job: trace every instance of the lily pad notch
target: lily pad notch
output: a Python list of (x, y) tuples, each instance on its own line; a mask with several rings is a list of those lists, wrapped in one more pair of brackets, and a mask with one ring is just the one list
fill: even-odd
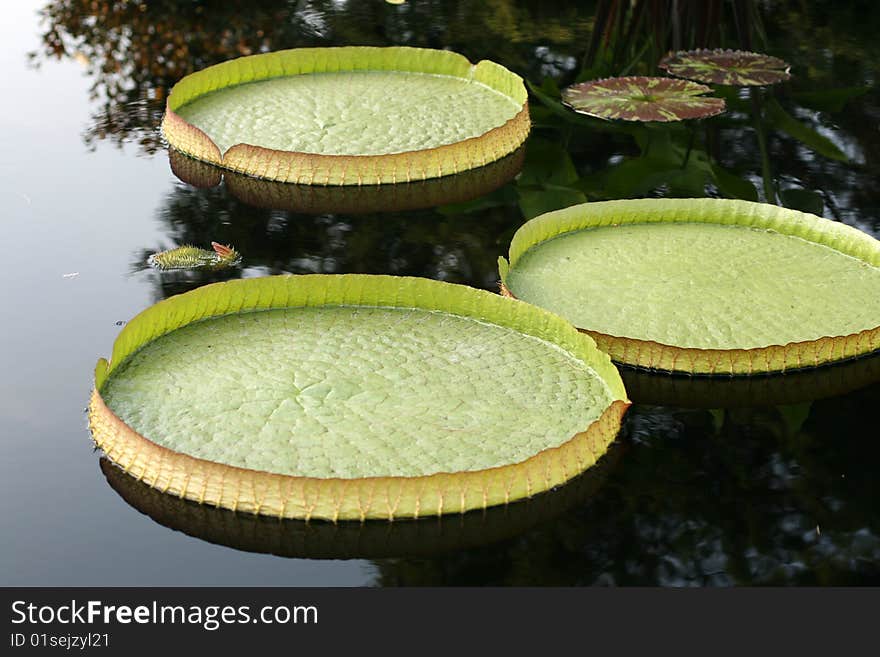
[[(293, 49), (243, 57), (206, 68), (183, 78), (173, 87), (167, 99), (162, 131), (170, 145), (189, 156), (244, 174), (274, 181), (322, 185), (392, 184), (436, 178), (483, 166), (516, 150), (525, 141), (530, 129), (527, 95), (522, 79), (499, 64), (485, 60), (473, 65), (464, 56), (448, 51), (403, 47), (342, 47)], [(247, 103), (267, 103), (259, 122), (253, 120), (254, 107), (232, 106), (239, 113), (234, 121), (229, 118), (230, 107), (210, 108), (229, 93), (241, 94)], [(300, 122), (278, 128), (286, 141), (276, 143), (264, 135), (249, 143), (247, 132), (273, 126), (281, 119)], [(357, 139), (369, 130), (378, 131), (367, 152), (353, 152)], [(242, 129), (224, 138), (231, 144), (222, 151), (213, 129)], [(215, 117), (211, 128), (186, 119), (188, 115)], [(382, 85), (394, 83), (397, 96), (381, 95)], [(424, 92), (425, 85), (438, 86), (437, 97)], [(374, 99), (362, 100), (366, 93), (377, 94)], [(302, 108), (288, 107), (293, 102), (305, 103)]]
[[(561, 318), (539, 308), (468, 287), (423, 279), (359, 275), (305, 275), (236, 280), (206, 286), (155, 304), (130, 321), (115, 340), (111, 361), (98, 360), (88, 422), (94, 441), (114, 463), (133, 476), (160, 491), (205, 504), (276, 517), (337, 520), (414, 518), (464, 512), (524, 499), (563, 484), (593, 465), (613, 442), (629, 403), (618, 371), (594, 342)], [(272, 346), (269, 371), (259, 352), (239, 355), (236, 371), (224, 378), (223, 336), (247, 333), (246, 344), (269, 335), (266, 326), (280, 327), (285, 351)], [(216, 376), (186, 371), (194, 363), (204, 363)], [(230, 389), (239, 412), (225, 412)], [(389, 386), (370, 385), (376, 375), (395, 383)], [(365, 359), (361, 370), (349, 365), (354, 357)], [(164, 354), (192, 355), (191, 363)], [(331, 349), (330, 361), (322, 361), (321, 349)], [(243, 384), (258, 379), (258, 387)]]
[(639, 199), (582, 204), (542, 215), (524, 224), (513, 237), (508, 259), (498, 258), (503, 293), (560, 313), (590, 336), (618, 363), (652, 370), (693, 374), (747, 375), (805, 369), (864, 356), (880, 350), (880, 243), (870, 235), (838, 222), (767, 204), (721, 199)]

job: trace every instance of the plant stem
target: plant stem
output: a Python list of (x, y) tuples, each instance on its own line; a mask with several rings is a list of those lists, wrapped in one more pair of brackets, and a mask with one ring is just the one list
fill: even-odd
[(761, 156), (763, 186), (765, 198), (765, 202), (775, 204), (777, 203), (777, 196), (774, 185), (767, 147), (766, 136), (763, 123), (763, 107), (762, 98), (758, 89), (750, 89), (750, 95), (753, 112), (754, 124)]

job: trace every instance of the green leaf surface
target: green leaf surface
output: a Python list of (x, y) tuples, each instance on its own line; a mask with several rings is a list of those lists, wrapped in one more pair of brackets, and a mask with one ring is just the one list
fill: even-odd
[(563, 145), (558, 142), (534, 137), (527, 142), (525, 163), (517, 181), (519, 185), (571, 185), (577, 181), (578, 175), (570, 155)]
[(570, 187), (556, 186), (546, 186), (540, 189), (518, 188), (519, 206), (524, 218), (530, 219), (546, 212), (559, 209), (586, 202), (587, 198), (582, 191)]
[(811, 190), (799, 189), (792, 189), (780, 190), (780, 196), (785, 206), (790, 208), (820, 216), (823, 214), (824, 206), (824, 200), (821, 194)]
[(427, 149), (481, 135), (513, 118), (522, 108), (513, 99), (474, 80), (445, 75), (390, 71), (353, 71), (279, 77), (226, 88), (198, 98), (177, 110), (180, 116), (209, 135), (222, 152), (237, 143), (247, 143), (277, 150), (334, 155), (377, 155)]
[(842, 161), (848, 161), (848, 157), (828, 138), (793, 117), (784, 110), (774, 98), (769, 98), (765, 104), (764, 109), (765, 115), (769, 122), (777, 129), (786, 133), (818, 153), (831, 159)]
[(267, 472), (317, 478), (405, 477), (484, 469), (521, 462), (543, 450), (562, 444), (591, 424), (615, 398), (624, 398), (623, 386), (606, 356), (560, 319), (530, 306), (464, 287), (415, 279), (360, 276), (303, 276), (245, 280), (209, 286), (156, 305), (128, 324), (114, 350), (113, 367), (100, 389), (108, 407), (137, 432), (170, 449), (210, 461)]
[(218, 64), (182, 78), (169, 93), (161, 130), (171, 146), (197, 159), (258, 178), (309, 185), (338, 185), (393, 184), (441, 177), (485, 165), (514, 151), (522, 144), (530, 129), (526, 90), (520, 77), (487, 59), (472, 65), (466, 58), (450, 51), (404, 47), (340, 47), (291, 49), (243, 57)]
[(873, 329), (880, 324), (880, 243), (854, 229), (813, 216), (742, 201), (653, 199), (588, 204), (538, 217), (521, 228), (514, 237), (504, 282), (515, 296), (565, 316), (577, 326), (604, 334), (692, 349), (752, 349), (815, 340), (828, 336), (844, 336)]
[(758, 201), (758, 196), (757, 191), (755, 187), (751, 182), (732, 173), (717, 164), (713, 163), (711, 166), (712, 178), (721, 193), (726, 197), (751, 201)]

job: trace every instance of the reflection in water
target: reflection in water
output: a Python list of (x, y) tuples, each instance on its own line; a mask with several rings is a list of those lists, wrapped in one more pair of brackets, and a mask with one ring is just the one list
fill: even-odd
[(629, 397), (634, 403), (692, 408), (730, 408), (756, 406), (788, 405), (842, 395), (880, 381), (880, 353), (833, 365), (778, 374), (724, 377), (672, 375), (625, 367), (619, 368)]
[(101, 467), (109, 483), (127, 502), (161, 524), (211, 542), (240, 549), (289, 557), (374, 559), (379, 585), (605, 585), (880, 584), (880, 522), (873, 507), (876, 497), (875, 464), (880, 456), (869, 402), (880, 393), (877, 385), (844, 398), (815, 402), (794, 427), (783, 408), (743, 409), (719, 412), (638, 406), (629, 412), (621, 440), (601, 463), (569, 486), (511, 507), (422, 522), (343, 524), (280, 521), (198, 505), (156, 492), (102, 459)]
[(474, 61), (495, 58), (523, 75), (539, 76), (571, 70), (577, 61), (568, 51), (556, 52), (557, 46), (586, 42), (591, 22), (589, 7), (575, 7), (543, 1), (495, 0), (488, 2), (412, 2), (400, 7), (381, 2), (336, 2), (332, 0), (232, 0), (221, 3), (181, 3), (174, 0), (154, 0), (150, 2), (118, 2), (106, 0), (50, 0), (41, 12), (43, 20), (42, 49), (31, 56), (36, 63), (52, 58), (74, 57), (84, 63), (93, 80), (92, 95), (99, 106), (84, 137), (90, 146), (107, 137), (119, 143), (137, 141), (145, 152), (152, 153), (161, 148), (161, 138), (156, 129), (163, 113), (165, 93), (183, 76), (231, 58), (293, 47), (344, 45), (402, 45), (456, 50)]
[(521, 147), (512, 153), (488, 165), (450, 176), (408, 183), (355, 186), (332, 186), (283, 183), (260, 179), (225, 170), (189, 157), (169, 147), (169, 158), (171, 169), (180, 180), (200, 189), (211, 188), (224, 180), (229, 194), (255, 207), (309, 214), (339, 213), (344, 214), (361, 214), (381, 212), (398, 212), (466, 202), (493, 192), (516, 176), (522, 168), (526, 149)]
[(228, 184), (200, 189), (182, 185), (175, 186), (165, 199), (159, 217), (167, 237), (167, 242), (146, 247), (133, 257), (133, 270), (143, 271), (149, 254), (183, 244), (207, 244), (213, 241), (234, 245), (243, 256), (242, 270), (148, 273), (156, 283), (156, 300), (233, 276), (291, 273), (369, 273), (423, 276), (497, 291), (497, 257), (507, 245), (519, 222), (517, 213), (509, 207), (516, 202), (516, 193), (509, 184), (471, 203), (482, 204), (476, 211), (458, 204), (431, 209), (355, 214), (302, 214), (289, 211), (256, 207), (233, 196)]
[[(880, 50), (866, 28), (880, 17), (880, 6), (826, 12), (820, 7), (790, 1), (767, 7), (753, 0), (678, 4), (676, 13), (644, 0), (628, 3), (606, 0), (569, 7), (565, 3), (503, 0), (481, 3), (415, 1), (401, 5), (310, 0), (249, 3), (234, 1), (207, 10), (198, 2), (181, 7), (172, 2), (131, 3), (53, 0), (43, 8), (43, 47), (32, 55), (35, 62), (71, 56), (85, 63), (94, 81), (93, 94), (100, 107), (85, 139), (91, 144), (106, 137), (120, 142), (137, 141), (151, 154), (161, 146), (158, 130), (166, 91), (182, 76), (232, 57), (291, 47), (353, 44), (417, 46), (458, 50), (474, 61), (490, 57), (522, 75), (533, 84), (532, 113), (536, 135), (563, 144), (567, 153), (543, 176), (532, 176), (518, 190), (518, 205), (525, 217), (581, 201), (651, 195), (758, 198), (825, 215), (880, 233), (880, 195), (875, 184), (880, 144), (874, 126), (878, 96), (874, 85)], [(789, 83), (744, 94), (732, 87), (718, 87), (730, 110), (718, 119), (689, 127), (622, 126), (577, 118), (559, 105), (559, 88), (578, 80), (625, 74), (655, 74), (659, 58), (670, 48), (741, 47), (766, 51), (792, 62), (793, 79)]]
[(644, 585), (689, 586), (745, 584), (781, 585), (880, 584), (880, 523), (873, 505), (878, 490), (873, 470), (880, 454), (871, 413), (865, 404), (880, 394), (880, 386), (830, 402), (815, 402), (801, 430), (791, 432), (781, 412), (775, 409), (744, 409), (716, 415), (708, 411), (634, 407), (629, 411), (623, 441), (630, 443), (626, 456), (588, 506), (576, 506), (552, 522), (495, 545), (433, 557), (376, 561), (379, 585)]
[(591, 468), (562, 487), (507, 506), (492, 507), (486, 510), (419, 520), (348, 522), (303, 521), (271, 518), (198, 504), (154, 489), (132, 477), (105, 458), (100, 458), (100, 467), (111, 487), (128, 503), (160, 524), (203, 540), (243, 550), (287, 557), (327, 559), (374, 558), (406, 556), (423, 556), (486, 545), (517, 535), (535, 526), (548, 523), (571, 507), (586, 505), (616, 466), (625, 448), (619, 444), (612, 444), (607, 453)]

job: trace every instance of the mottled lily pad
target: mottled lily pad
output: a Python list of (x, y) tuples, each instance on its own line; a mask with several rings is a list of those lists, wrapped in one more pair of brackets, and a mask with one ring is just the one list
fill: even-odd
[(660, 77), (618, 77), (576, 84), (563, 90), (562, 97), (564, 103), (579, 113), (604, 119), (617, 119), (646, 122), (667, 122), (710, 117), (725, 110), (724, 99), (703, 96), (711, 88), (692, 82)]
[(668, 54), (659, 64), (660, 68), (675, 76), (706, 83), (735, 86), (758, 86), (775, 84), (790, 78), (790, 65), (781, 59), (760, 53), (734, 50), (702, 50), (684, 51)]
[(811, 215), (766, 204), (717, 199), (645, 199), (582, 204), (534, 218), (519, 229), (511, 242), (510, 261), (500, 260), (502, 280), (509, 294), (564, 316), (590, 335), (616, 362), (658, 370), (708, 374), (747, 374), (790, 371), (863, 356), (880, 349), (880, 242), (855, 228)]
[(89, 414), (92, 436), (113, 462), (157, 489), (203, 503), (278, 517), (349, 519), (421, 517), (481, 509), (525, 498), (564, 483), (592, 465), (613, 440), (628, 404), (619, 374), (606, 354), (561, 318), (539, 308), (471, 288), (424, 279), (356, 275), (268, 276), (209, 285), (155, 304), (127, 324), (115, 342), (111, 361), (99, 360)]

